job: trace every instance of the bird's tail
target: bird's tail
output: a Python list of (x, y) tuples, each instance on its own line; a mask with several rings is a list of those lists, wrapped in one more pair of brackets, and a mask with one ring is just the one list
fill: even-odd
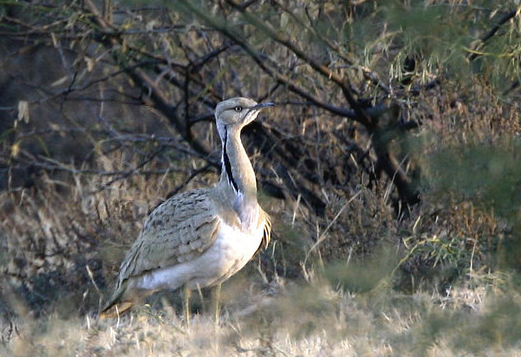
[(124, 285), (118, 287), (114, 293), (104, 306), (99, 315), (100, 319), (111, 318), (115, 318), (120, 316), (130, 311), (130, 310), (135, 304), (134, 299), (125, 299), (126, 293), (126, 286)]
[(103, 319), (110, 318), (116, 318), (130, 311), (130, 309), (134, 306), (134, 302), (123, 302), (121, 303), (115, 303), (110, 305), (106, 305), (106, 307), (100, 312), (99, 317), (99, 318)]
[(147, 296), (155, 292), (155, 290), (142, 289), (134, 287), (133, 282), (128, 280), (126, 280), (119, 286), (100, 312), (99, 317), (103, 319), (106, 318), (113, 318), (118, 317), (130, 311), (133, 306), (139, 303)]

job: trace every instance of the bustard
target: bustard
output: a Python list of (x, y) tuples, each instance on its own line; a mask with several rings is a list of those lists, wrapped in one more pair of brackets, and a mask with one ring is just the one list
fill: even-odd
[(251, 99), (239, 97), (220, 102), (215, 109), (216, 126), (222, 143), (222, 168), (220, 180), (213, 188), (196, 189), (173, 196), (157, 207), (146, 220), (142, 230), (122, 262), (115, 291), (101, 312), (100, 318), (114, 317), (127, 311), (146, 296), (159, 290), (185, 288), (185, 313), (188, 320), (188, 291), (195, 289), (218, 285), (240, 270), (261, 248), (269, 244), (271, 227), (269, 217), (258, 204), (255, 173), (240, 139), (241, 129), (256, 118), (260, 110), (274, 104), (270, 103), (257, 103)]

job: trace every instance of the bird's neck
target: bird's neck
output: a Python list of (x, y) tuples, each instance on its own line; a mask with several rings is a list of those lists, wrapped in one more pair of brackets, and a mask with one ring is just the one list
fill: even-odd
[(221, 178), (219, 184), (225, 191), (227, 196), (231, 198), (231, 202), (232, 206), (243, 222), (254, 220), (258, 210), (257, 197), (257, 189), (255, 175), (252, 165), (245, 150), (240, 137), (240, 130), (225, 130), (222, 140), (222, 165)]

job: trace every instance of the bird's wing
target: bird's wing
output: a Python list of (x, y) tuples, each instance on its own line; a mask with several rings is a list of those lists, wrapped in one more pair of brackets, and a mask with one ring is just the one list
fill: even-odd
[(256, 256), (262, 249), (266, 249), (270, 243), (272, 226), (270, 216), (263, 210), (259, 207), (260, 212), (259, 217), (259, 225), (262, 225), (263, 229), (263, 234), (261, 242), (258, 248), (254, 254), (252, 258)]
[(148, 271), (192, 260), (207, 250), (215, 241), (219, 232), (220, 220), (216, 213), (214, 202), (208, 190), (201, 189), (186, 192), (171, 198), (156, 208), (147, 219), (138, 238), (127, 254), (120, 267), (119, 285), (130, 277), (138, 276)]

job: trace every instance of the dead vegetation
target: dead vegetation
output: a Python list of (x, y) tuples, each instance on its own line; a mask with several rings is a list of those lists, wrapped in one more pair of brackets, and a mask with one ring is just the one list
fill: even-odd
[[(0, 352), (15, 355), (291, 355), (351, 355), (402, 356), (517, 355), (520, 346), (515, 332), (519, 324), (519, 225), (520, 219), (519, 4), (457, 1), (436, 2), (392, 1), (385, 5), (370, 1), (339, 3), (307, 1), (289, 4), (256, 0), (242, 4), (229, 0), (197, 4), (180, 0), (173, 5), (100, 2), (46, 3), (7, 2), (0, 4), (0, 49), (5, 55), (0, 60), (0, 271)], [(216, 331), (206, 311), (205, 291), (194, 305), (195, 321), (187, 328), (175, 312), (180, 301), (174, 293), (155, 296), (127, 320), (98, 322), (95, 318), (108, 285), (115, 279), (122, 254), (134, 240), (147, 214), (171, 193), (215, 183), (219, 171), (218, 143), (210, 115), (218, 100), (240, 94), (280, 104), (245, 131), (243, 138), (253, 161), (262, 192), (262, 205), (273, 216), (275, 230), (272, 245), (225, 285), (222, 324)]]

